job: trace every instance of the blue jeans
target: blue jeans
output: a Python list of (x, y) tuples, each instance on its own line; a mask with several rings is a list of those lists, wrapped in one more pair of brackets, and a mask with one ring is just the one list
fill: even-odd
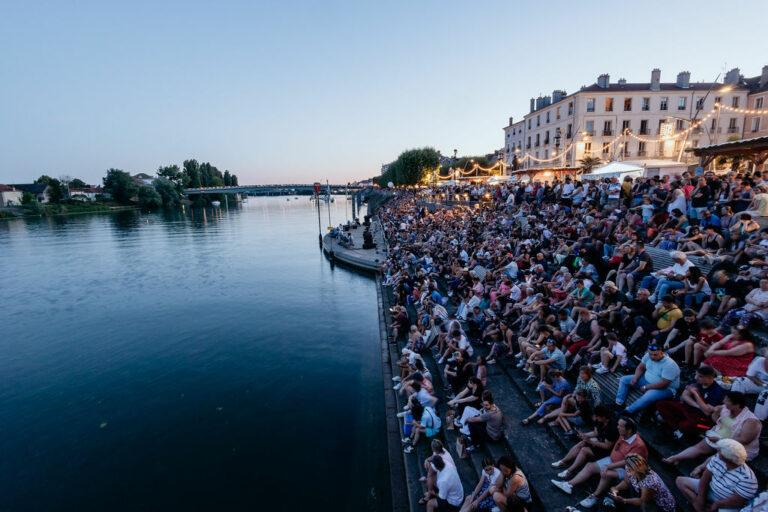
[(659, 280), (651, 275), (647, 275), (649, 276), (644, 277), (640, 283), (640, 287), (649, 290), (652, 294)]
[(685, 287), (685, 283), (681, 281), (669, 280), (662, 278), (657, 284), (656, 288), (656, 292), (659, 298), (660, 298), (667, 294), (669, 290), (677, 289), (681, 289)]
[[(674, 392), (668, 388), (666, 389), (654, 389), (648, 390), (639, 398), (628, 407), (626, 409), (627, 412), (632, 414), (645, 408), (659, 400), (669, 399), (674, 397)], [(625, 401), (630, 389), (648, 385), (649, 383), (644, 376), (640, 377), (633, 387), (630, 383), (635, 375), (626, 375), (619, 380), (619, 388), (616, 397), (616, 405), (623, 405)]]
[(698, 292), (693, 294), (686, 294), (684, 299), (684, 303), (685, 307), (692, 307), (697, 306), (703, 303), (704, 301), (709, 295), (702, 292)]

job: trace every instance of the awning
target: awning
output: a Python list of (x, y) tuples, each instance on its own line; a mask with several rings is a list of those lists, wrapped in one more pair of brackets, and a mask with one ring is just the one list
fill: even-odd
[(628, 176), (634, 178), (640, 177), (643, 175), (644, 167), (633, 164), (629, 164), (621, 162), (613, 162), (596, 169), (588, 174), (583, 174), (580, 178), (589, 180), (619, 177), (624, 177)]

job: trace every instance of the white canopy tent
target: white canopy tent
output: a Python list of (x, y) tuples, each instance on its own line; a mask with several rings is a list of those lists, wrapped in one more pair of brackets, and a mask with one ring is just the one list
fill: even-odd
[(632, 178), (637, 178), (643, 176), (644, 168), (645, 167), (632, 163), (619, 162), (617, 161), (598, 168), (587, 174), (582, 174), (581, 179), (591, 180), (618, 177), (616, 178), (623, 178), (628, 176)]

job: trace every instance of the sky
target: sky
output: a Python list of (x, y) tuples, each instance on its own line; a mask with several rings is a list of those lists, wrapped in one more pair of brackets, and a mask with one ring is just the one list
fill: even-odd
[(768, 61), (764, 34), (768, 7), (766, 0), (609, 2), (585, 0), (579, 2), (461, 1), (217, 1), (39, 1), (5, 0), (0, 9), (0, 183), (28, 183), (42, 174), (77, 177), (98, 184), (108, 168), (153, 174), (158, 167), (194, 158), (234, 172), (243, 184), (332, 182), (342, 183), (374, 176), (405, 149), (430, 145), (446, 154), (472, 155), (489, 153), (504, 146), (503, 128), (511, 116), (519, 120), (527, 111), (530, 98), (562, 88), (569, 93), (594, 82), (600, 73), (645, 83), (654, 67), (662, 69), (662, 81), (673, 81), (678, 71), (691, 71), (691, 81), (711, 81), (727, 68), (739, 67), (745, 76), (756, 76)]

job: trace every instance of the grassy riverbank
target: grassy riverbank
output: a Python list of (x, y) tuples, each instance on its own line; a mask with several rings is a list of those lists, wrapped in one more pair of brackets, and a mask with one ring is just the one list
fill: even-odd
[(6, 209), (0, 209), (0, 220), (28, 217), (68, 215), (92, 213), (102, 213), (137, 208), (134, 206), (125, 206), (113, 201), (96, 201), (92, 202), (74, 201), (66, 201), (62, 203), (31, 203), (24, 206)]

